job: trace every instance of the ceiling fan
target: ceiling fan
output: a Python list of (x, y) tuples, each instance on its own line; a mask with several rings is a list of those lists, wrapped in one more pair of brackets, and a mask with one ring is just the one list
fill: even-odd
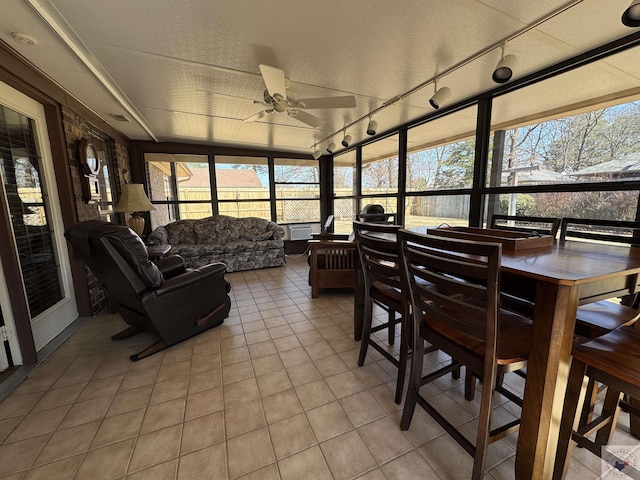
[(345, 96), (325, 97), (298, 99), (295, 93), (288, 89), (290, 82), (281, 69), (261, 64), (259, 66), (266, 88), (264, 92), (264, 100), (253, 102), (266, 108), (242, 121), (247, 122), (254, 122), (274, 112), (284, 113), (312, 127), (316, 128), (322, 124), (323, 120), (305, 111), (306, 109), (351, 108), (356, 106), (355, 97), (351, 95)]

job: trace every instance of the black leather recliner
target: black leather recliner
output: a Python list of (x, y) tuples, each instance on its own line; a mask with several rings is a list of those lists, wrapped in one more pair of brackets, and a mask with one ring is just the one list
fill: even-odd
[(132, 361), (136, 361), (215, 326), (220, 325), (228, 315), (230, 308), (229, 283), (224, 277), (226, 266), (222, 263), (213, 263), (197, 269), (187, 269), (182, 258), (174, 255), (154, 262), (149, 261), (147, 249), (140, 237), (127, 227), (102, 221), (90, 220), (69, 227), (65, 232), (65, 236), (72, 246), (74, 259), (85, 263), (107, 290), (116, 309), (130, 327), (111, 338), (114, 340), (127, 337), (142, 331), (148, 331), (160, 337), (161, 341), (130, 357)]

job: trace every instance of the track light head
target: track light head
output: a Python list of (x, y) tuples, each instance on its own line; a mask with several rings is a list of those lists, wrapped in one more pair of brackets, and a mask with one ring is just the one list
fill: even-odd
[(492, 80), (496, 83), (505, 83), (509, 81), (512, 77), (515, 66), (517, 62), (517, 58), (513, 55), (504, 55), (505, 48), (503, 45), (502, 50), (502, 54), (501, 58), (496, 67), (492, 75)]
[(622, 23), (626, 26), (634, 28), (636, 27), (640, 27), (640, 0), (633, 0), (629, 6), (624, 12), (621, 19)]
[(368, 136), (369, 135), (372, 136), (376, 134), (377, 126), (377, 122), (369, 117), (370, 119), (366, 132)]
[(440, 108), (444, 102), (445, 102), (450, 98), (451, 94), (451, 90), (447, 87), (442, 87), (436, 91), (429, 101), (430, 105), (436, 110)]
[(331, 154), (335, 151), (336, 147), (335, 143), (331, 142), (328, 146), (327, 148), (327, 152)]
[(343, 139), (341, 142), (342, 146), (347, 147), (349, 147), (350, 143), (351, 143), (352, 139), (351, 135), (349, 135), (345, 134)]
[(314, 151), (312, 155), (315, 160), (319, 159), (322, 154), (319, 149), (314, 149)]

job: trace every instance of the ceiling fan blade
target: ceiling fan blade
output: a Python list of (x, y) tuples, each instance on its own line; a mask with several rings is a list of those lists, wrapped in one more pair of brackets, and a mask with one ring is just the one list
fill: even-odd
[(335, 108), (352, 108), (356, 107), (356, 100), (354, 96), (351, 95), (347, 96), (325, 97), (299, 99), (297, 104), (303, 104), (298, 108), (312, 109)]
[(324, 123), (323, 120), (315, 116), (301, 110), (294, 110), (289, 112), (290, 116), (314, 128), (318, 127)]
[(274, 111), (273, 109), (266, 109), (268, 110), (264, 110), (252, 115), (249, 117), (243, 120), (243, 122), (253, 122), (258, 120), (266, 116)]
[(280, 95), (280, 99), (286, 99), (286, 88), (284, 71), (280, 69), (266, 65), (261, 64), (259, 67), (268, 92), (272, 97), (276, 98), (276, 95)]

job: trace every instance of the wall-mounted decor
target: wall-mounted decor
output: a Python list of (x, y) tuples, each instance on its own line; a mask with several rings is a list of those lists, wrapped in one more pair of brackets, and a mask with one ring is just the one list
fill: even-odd
[(98, 180), (98, 175), (100, 167), (100, 161), (98, 157), (97, 152), (93, 144), (88, 139), (84, 138), (78, 143), (81, 174), (82, 196), (84, 201), (88, 203), (94, 203), (101, 199), (100, 188)]

